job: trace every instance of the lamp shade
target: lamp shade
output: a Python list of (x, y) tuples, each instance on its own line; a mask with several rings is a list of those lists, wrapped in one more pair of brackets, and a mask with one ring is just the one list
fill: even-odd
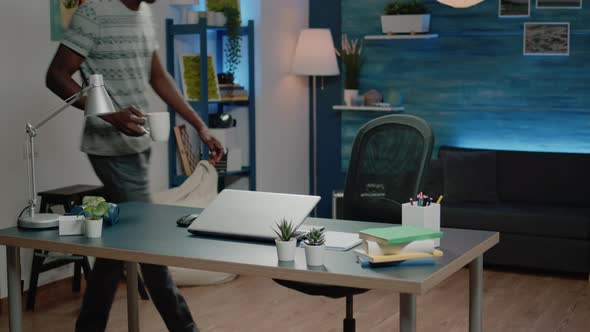
[(296, 47), (291, 69), (292, 73), (297, 75), (320, 76), (328, 76), (339, 75), (339, 71), (332, 36), (329, 29), (306, 29), (301, 31)]
[(86, 116), (96, 116), (114, 113), (116, 112), (111, 99), (108, 94), (104, 86), (103, 76), (99, 74), (95, 74), (90, 76), (89, 81), (89, 89), (87, 93), (85, 113)]
[(475, 5), (483, 1), (484, 0), (436, 0), (439, 2), (454, 8), (467, 8)]

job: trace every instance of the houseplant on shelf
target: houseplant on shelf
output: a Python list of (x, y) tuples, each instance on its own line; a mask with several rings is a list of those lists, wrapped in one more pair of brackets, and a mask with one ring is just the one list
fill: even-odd
[(83, 202), (84, 209), (80, 212), (85, 216), (84, 227), (84, 232), (87, 237), (92, 238), (99, 238), (102, 236), (102, 232), (103, 218), (108, 218), (109, 216), (108, 209), (109, 211), (109, 206), (105, 199), (101, 197), (97, 196), (87, 196), (89, 197), (84, 197)]
[(305, 245), (305, 253), (307, 265), (312, 266), (322, 266), (325, 248), (325, 235), (323, 230), (318, 228), (312, 228), (308, 233), (304, 241)]
[(343, 34), (342, 39), (342, 47), (340, 50), (336, 50), (336, 54), (341, 58), (344, 67), (345, 83), (344, 100), (345, 104), (349, 106), (352, 105), (352, 100), (358, 97), (359, 79), (361, 68), (364, 63), (364, 59), (362, 56), (362, 41), (358, 39), (353, 39), (349, 40), (346, 34)]
[(386, 34), (405, 33), (425, 33), (429, 32), (430, 18), (427, 7), (417, 0), (398, 0), (385, 5), (384, 14), (381, 18), (382, 31)]
[(275, 240), (277, 251), (279, 261), (293, 261), (294, 259), (297, 240), (295, 236), (297, 229), (291, 221), (287, 221), (285, 218), (276, 223), (276, 227), (273, 230), (277, 236)]
[(235, 72), (240, 62), (241, 58), (241, 18), (239, 9), (232, 6), (223, 8), (223, 12), (226, 18), (225, 26), (227, 30), (227, 40), (225, 44), (224, 51), (225, 60), (227, 68), (226, 72), (218, 75), (220, 85), (221, 84), (233, 84)]

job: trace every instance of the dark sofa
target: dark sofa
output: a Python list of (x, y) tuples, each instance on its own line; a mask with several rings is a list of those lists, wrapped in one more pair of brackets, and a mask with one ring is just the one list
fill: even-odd
[(441, 211), (441, 223), (442, 227), (484, 230), (500, 231), (500, 243), (484, 255), (484, 262), (489, 265), (507, 266), (580, 273), (590, 273), (590, 154), (518, 152), (513, 151), (474, 150), (449, 147), (440, 147), (439, 158), (432, 161), (423, 187), (427, 193), (436, 194), (441, 193), (445, 196)]

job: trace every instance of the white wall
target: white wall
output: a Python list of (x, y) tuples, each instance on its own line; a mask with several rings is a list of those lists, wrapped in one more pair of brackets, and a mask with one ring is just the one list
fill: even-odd
[[(255, 19), (256, 37), (256, 67), (257, 185), (259, 190), (295, 193), (309, 193), (309, 115), (307, 79), (289, 74), (290, 64), (299, 31), (308, 25), (308, 0), (242, 0), (242, 11), (246, 18)], [(59, 99), (46, 89), (44, 82), (45, 72), (58, 44), (49, 40), (49, 1), (35, 1), (35, 5), (23, 0), (1, 0), (0, 5), (0, 40), (3, 46), (0, 52), (0, 131), (2, 135), (0, 142), (2, 161), (0, 169), (0, 228), (15, 226), (18, 213), (28, 200), (27, 166), (23, 153), (25, 138), (24, 127), (26, 122), (38, 119), (45, 111), (60, 103)], [(39, 131), (37, 169), (39, 191), (78, 183), (99, 184), (84, 154), (78, 151), (83, 121), (82, 112), (69, 109)], [(150, 177), (152, 192), (167, 188), (167, 149), (165, 144), (154, 144)], [(161, 46), (160, 55), (165, 62), (164, 18), (169, 16), (168, 0), (159, 0), (152, 7), (156, 22), (161, 28), (157, 30)], [(0, 249), (0, 296), (6, 296), (5, 249)], [(23, 250), (22, 264), (23, 276), (27, 286), (31, 259), (30, 251)], [(71, 274), (55, 270), (42, 275), (41, 284)], [(153, 110), (165, 110), (165, 105), (153, 94), (149, 96)]]
[(309, 194), (309, 109), (308, 78), (292, 76), (289, 72), (292, 57), (300, 30), (308, 26), (308, 0), (260, 0), (260, 11), (259, 18), (256, 22), (257, 67), (258, 71), (256, 96), (257, 156), (257, 190)]

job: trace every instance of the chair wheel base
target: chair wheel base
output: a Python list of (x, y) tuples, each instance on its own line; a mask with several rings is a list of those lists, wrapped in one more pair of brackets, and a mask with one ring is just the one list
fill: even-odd
[(355, 319), (353, 318), (348, 318), (343, 320), (343, 331), (346, 332), (355, 332)]

